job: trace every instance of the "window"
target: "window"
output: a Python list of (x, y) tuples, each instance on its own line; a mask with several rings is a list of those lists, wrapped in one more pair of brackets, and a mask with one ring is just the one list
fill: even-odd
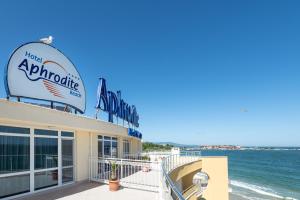
[(0, 132), (5, 133), (9, 133), (24, 134), (30, 134), (30, 129), (28, 128), (15, 127), (7, 126), (0, 125)]
[(42, 138), (36, 137), (34, 147), (35, 145), (35, 169), (42, 169), (53, 168), (58, 167), (58, 139), (56, 138)]
[(111, 151), (112, 155), (113, 158), (117, 158), (118, 156), (118, 145), (117, 141), (112, 141), (112, 147)]
[(29, 172), (28, 174), (12, 176), (4, 177), (0, 178), (0, 198), (8, 197), (10, 196), (28, 192), (30, 191), (30, 177)]
[[(34, 183), (34, 191), (53, 186), (59, 185), (58, 180), (61, 180), (63, 184), (74, 180), (74, 161), (73, 157), (74, 139), (74, 132), (61, 131), (61, 136), (59, 136), (58, 131), (54, 130), (34, 129), (34, 135), (31, 135), (30, 128), (14, 127), (0, 125), (0, 199), (3, 198), (23, 193), (30, 192), (30, 144), (34, 149), (34, 171), (31, 172), (34, 174), (33, 185)], [(58, 166), (60, 153), (58, 150), (58, 145), (61, 140), (61, 174)]]
[(104, 157), (111, 157), (111, 141), (104, 141)]
[(74, 175), (73, 174), (73, 167), (69, 168), (63, 168), (62, 171), (62, 182), (65, 183), (72, 182), (73, 180)]
[(35, 128), (34, 133), (37, 135), (41, 135), (54, 136), (58, 136), (58, 131), (50, 130), (36, 129)]
[(43, 189), (44, 188), (53, 186), (58, 185), (58, 178), (59, 174), (58, 173), (58, 131), (50, 130), (34, 129), (35, 136), (34, 141), (34, 150), (35, 156), (34, 154), (35, 159), (34, 163), (35, 165), (34, 169), (36, 170), (34, 174), (34, 186), (35, 190)]
[(103, 143), (102, 136), (98, 136), (98, 157), (101, 158), (103, 157)]
[(0, 125), (0, 176), (1, 174), (0, 183), (0, 198), (9, 197), (18, 194), (25, 193), (30, 191), (30, 170), (30, 129), (26, 128), (6, 126)]
[(118, 141), (116, 137), (111, 137), (105, 136), (103, 137), (99, 135), (98, 138), (98, 157), (102, 158), (103, 157), (112, 157), (117, 158), (118, 156)]
[(10, 136), (6, 136), (0, 135), (0, 174), (12, 173), (15, 172), (28, 171), (30, 168), (30, 152), (29, 154), (30, 148), (30, 138), (28, 137)]
[(111, 137), (105, 136), (104, 135), (104, 140), (111, 140)]
[(62, 131), (61, 134), (62, 137), (74, 137), (74, 133), (72, 132), (70, 132)]
[(126, 156), (130, 154), (130, 144), (129, 140), (123, 140), (123, 154)]
[(63, 139), (62, 142), (62, 166), (73, 166), (73, 140), (67, 140)]
[(73, 139), (62, 139), (62, 182), (65, 183), (72, 181), (73, 181)]
[(44, 188), (53, 186), (58, 185), (58, 170), (50, 170), (52, 171), (47, 171), (37, 172), (34, 174), (34, 178), (35, 190), (43, 189)]

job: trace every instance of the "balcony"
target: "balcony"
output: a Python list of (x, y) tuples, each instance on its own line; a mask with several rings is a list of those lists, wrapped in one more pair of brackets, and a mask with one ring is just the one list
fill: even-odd
[[(52, 200), (56, 199), (67, 200), (75, 199), (95, 200), (100, 198), (107, 199), (147, 199), (178, 200), (228, 200), (227, 157), (201, 157), (201, 155), (195, 152), (180, 152), (179, 154), (161, 153), (147, 153), (137, 156), (131, 155), (125, 158), (106, 158), (102, 159), (94, 158), (90, 158), (89, 182), (82, 182), (73, 184), (60, 188), (49, 190), (25, 197), (21, 200), (38, 199)], [(116, 174), (120, 181), (121, 187), (117, 192), (110, 192), (107, 184), (111, 175), (111, 163), (113, 162), (117, 165)], [(200, 171), (205, 172), (210, 176), (206, 190), (193, 182), (195, 176)], [(150, 157), (150, 160), (144, 158), (146, 156)]]
[(16, 200), (75, 200), (89, 200), (110, 199), (114, 199), (119, 200), (117, 199), (128, 200), (136, 199), (151, 200), (158, 200), (158, 193), (148, 191), (125, 188), (125, 187), (116, 192), (109, 192), (108, 185), (104, 184), (100, 184), (96, 182), (90, 182), (86, 181), (82, 182), (73, 184), (59, 188), (49, 190), (26, 196), (26, 197), (19, 198)]

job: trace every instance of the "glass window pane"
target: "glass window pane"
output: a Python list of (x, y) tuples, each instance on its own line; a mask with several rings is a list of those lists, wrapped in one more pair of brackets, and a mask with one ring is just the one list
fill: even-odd
[(103, 157), (103, 141), (101, 140), (102, 141), (98, 141), (98, 157)]
[(124, 155), (128, 155), (130, 152), (130, 144), (128, 140), (124, 140), (123, 143), (123, 149)]
[(63, 131), (61, 132), (61, 136), (66, 137), (74, 137), (74, 133), (73, 132), (69, 132)]
[(73, 166), (73, 140), (63, 140), (62, 138), (62, 166)]
[(111, 137), (105, 136), (104, 135), (104, 140), (111, 140)]
[(25, 175), (12, 176), (0, 178), (0, 198), (2, 198), (10, 196), (28, 192), (30, 191), (30, 176), (29, 174), (25, 174)]
[(98, 135), (98, 139), (101, 140), (103, 139), (103, 136), (102, 135)]
[(58, 136), (58, 131), (50, 130), (36, 129), (35, 128), (34, 133), (37, 135), (45, 135), (54, 136)]
[(0, 125), (0, 132), (7, 133), (11, 133), (26, 134), (30, 134), (30, 128), (26, 128), (16, 127), (6, 126)]
[(38, 172), (34, 174), (35, 186), (35, 190), (41, 189), (44, 188), (53, 186), (58, 185), (58, 170), (54, 170), (50, 171)]
[(68, 182), (73, 181), (73, 167), (69, 167), (71, 168), (66, 168), (62, 169), (62, 182), (64, 183)]
[(35, 141), (35, 169), (40, 169), (53, 168), (58, 166), (57, 160), (58, 158), (58, 139), (56, 138), (37, 138), (36, 136)]
[(104, 156), (107, 157), (111, 157), (111, 141), (104, 141)]
[(8, 136), (4, 136), (0, 135), (0, 174), (10, 173), (15, 172), (28, 171), (30, 168), (30, 152), (29, 154), (30, 148), (30, 138), (28, 137)]
[(118, 154), (118, 146), (117, 142), (114, 142), (113, 140), (112, 145), (112, 151), (111, 149), (112, 153), (112, 157), (117, 158)]
[(117, 138), (113, 137), (112, 138), (113, 141), (117, 141)]

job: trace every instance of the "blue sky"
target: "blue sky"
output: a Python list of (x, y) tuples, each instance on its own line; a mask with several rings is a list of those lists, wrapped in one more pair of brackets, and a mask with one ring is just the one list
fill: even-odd
[[(300, 145), (300, 22), (299, 1), (266, 1), (262, 0), (228, 1), (140, 1), (91, 1), (62, 3), (62, 1), (0, 1), (0, 24), (1, 30), (0, 45), (0, 79), (3, 79), (4, 68), (12, 51), (21, 44), (51, 35), (55, 38), (53, 45), (61, 50), (74, 62), (84, 81), (87, 92), (87, 108), (86, 115), (94, 115), (98, 77), (106, 77), (108, 88), (114, 91), (121, 89), (122, 95), (128, 102), (136, 105), (140, 116), (140, 129), (146, 141), (169, 141), (187, 144), (230, 144), (253, 145), (276, 145), (287, 146)], [(4, 84), (0, 84), (0, 97), (6, 97)], [(249, 112), (242, 112), (245, 108)]]

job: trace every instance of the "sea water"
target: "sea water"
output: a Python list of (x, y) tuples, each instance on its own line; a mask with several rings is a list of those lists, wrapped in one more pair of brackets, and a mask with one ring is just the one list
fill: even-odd
[(266, 150), (232, 150), (228, 151), (222, 150), (208, 150), (202, 151), (202, 156), (228, 156), (229, 168), (229, 176), (230, 200), (240, 199), (251, 200), (272, 200), (287, 199), (300, 200), (300, 150), (293, 148), (274, 148)]

